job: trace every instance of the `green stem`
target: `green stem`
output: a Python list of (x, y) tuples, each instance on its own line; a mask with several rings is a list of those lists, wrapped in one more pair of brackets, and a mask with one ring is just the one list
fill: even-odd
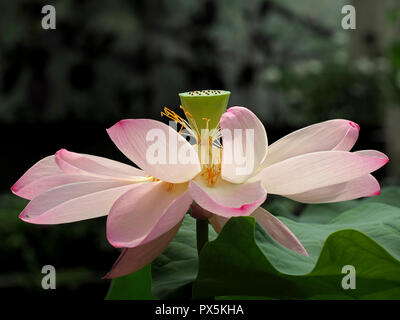
[(201, 220), (203, 219), (197, 219), (196, 222), (196, 231), (197, 247), (198, 255), (199, 255), (201, 250), (203, 247), (208, 241), (208, 221), (207, 219)]

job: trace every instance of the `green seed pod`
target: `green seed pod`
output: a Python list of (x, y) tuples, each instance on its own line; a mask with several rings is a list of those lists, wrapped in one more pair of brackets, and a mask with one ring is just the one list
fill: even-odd
[[(186, 112), (191, 114), (192, 118), (188, 117), (187, 118), (192, 127), (196, 125), (199, 130), (207, 128), (207, 122), (209, 130), (217, 127), (221, 116), (226, 110), (230, 95), (230, 91), (218, 90), (201, 90), (199, 91), (192, 91), (181, 93), (179, 94), (182, 106)], [(193, 125), (193, 120), (197, 124)], [(203, 119), (209, 119), (207, 121)]]

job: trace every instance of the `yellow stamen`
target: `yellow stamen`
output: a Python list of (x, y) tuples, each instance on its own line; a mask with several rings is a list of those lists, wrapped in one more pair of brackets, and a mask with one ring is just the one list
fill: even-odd
[(218, 165), (214, 164), (204, 167), (204, 168), (201, 174), (201, 176), (205, 178), (208, 184), (211, 186), (215, 185), (217, 183), (221, 173), (221, 166), (219, 163)]
[(191, 119), (193, 119), (193, 117), (190, 112), (187, 112), (182, 105), (180, 105), (180, 109), (182, 109), (185, 115), (186, 116)]
[[(184, 107), (181, 104), (180, 107), (183, 111), (189, 122), (188, 125), (192, 130), (195, 134), (197, 139), (200, 140), (200, 131), (197, 126), (196, 122), (194, 119), (194, 118), (190, 112), (186, 111)], [(189, 124), (190, 122), (190, 126)]]
[(187, 127), (187, 123), (185, 119), (184, 119), (175, 112), (166, 107), (165, 106), (164, 111), (161, 112), (161, 116), (165, 116), (168, 118), (181, 125), (180, 129), (178, 132), (180, 133), (184, 127)]
[(182, 133), (181, 132), (184, 127), (188, 132), (190, 136), (192, 136), (198, 140), (200, 140), (200, 132), (192, 115), (188, 112), (181, 106), (179, 107), (184, 111), (185, 115), (189, 121), (189, 122), (177, 114), (177, 113), (166, 107), (164, 107), (164, 111), (161, 112), (161, 116), (165, 116), (170, 119), (174, 121), (176, 123), (181, 125), (180, 129), (179, 129), (178, 133)]
[(208, 118), (201, 118), (206, 121), (206, 129), (208, 130), (209, 129), (209, 125), (210, 119)]

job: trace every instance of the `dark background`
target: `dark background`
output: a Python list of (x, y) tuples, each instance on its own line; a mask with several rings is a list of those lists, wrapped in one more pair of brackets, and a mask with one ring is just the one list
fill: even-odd
[[(305, 125), (334, 118), (348, 118), (361, 125), (361, 135), (355, 149), (375, 149), (388, 153), (391, 163), (376, 174), (383, 185), (396, 184), (399, 179), (399, 168), (400, 78), (399, 1), (353, 0), (357, 15), (357, 30), (343, 30), (341, 26), (341, 7), (349, 1), (311, 0), (293, 1), (252, 0), (216, 0), (82, 1), (6, 1), (0, 2), (0, 134), (1, 138), (0, 221), (0, 293), (7, 296), (103, 298), (110, 282), (101, 279), (119, 253), (106, 242), (104, 218), (72, 224), (44, 227), (24, 223), (16, 218), (26, 202), (11, 195), (9, 188), (32, 164), (61, 148), (102, 156), (129, 163), (108, 138), (105, 129), (124, 118), (150, 118), (161, 120), (160, 112), (164, 106), (177, 110), (179, 106), (178, 92), (199, 89), (223, 89), (232, 91), (230, 106), (243, 105), (254, 111), (264, 122), (270, 142)], [(41, 290), (41, 267), (48, 263), (57, 267), (57, 291)], [(47, 4), (55, 5), (57, 15), (56, 31), (41, 29), (41, 7)]]

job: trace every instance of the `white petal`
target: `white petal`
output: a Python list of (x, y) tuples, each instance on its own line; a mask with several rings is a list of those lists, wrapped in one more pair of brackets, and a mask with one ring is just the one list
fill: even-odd
[(366, 154), (341, 151), (324, 151), (305, 154), (284, 160), (266, 168), (260, 173), (261, 180), (268, 193), (287, 195), (291, 195), (306, 192), (312, 190), (353, 180), (368, 174), (378, 169), (388, 162), (388, 158), (383, 154), (378, 152)]
[(354, 146), (359, 134), (359, 126), (352, 121), (339, 119), (335, 119), (311, 125), (293, 132), (291, 134), (287, 135), (270, 145), (268, 149), (268, 155), (262, 164), (259, 169), (260, 170), (280, 161), (303, 154), (308, 153), (333, 150), (344, 151), (349, 151)]
[(253, 112), (246, 108), (242, 107), (231, 107), (222, 116), (220, 122), (223, 144), (222, 167), (221, 165), (223, 179), (233, 183), (241, 183), (247, 180), (264, 160), (267, 153), (267, 147), (268, 145), (266, 132), (262, 123)]
[(301, 193), (286, 196), (289, 198), (296, 201), (306, 203), (325, 203), (345, 201), (359, 198), (372, 196), (380, 194), (380, 186), (377, 180), (370, 174), (346, 182), (315, 189)]

